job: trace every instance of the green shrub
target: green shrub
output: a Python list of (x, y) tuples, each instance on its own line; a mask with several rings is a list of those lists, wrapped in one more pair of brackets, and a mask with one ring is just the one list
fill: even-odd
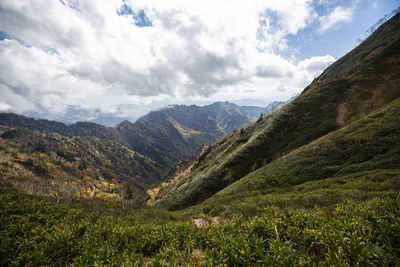
[(44, 174), (48, 174), (49, 172), (49, 168), (47, 164), (44, 160), (36, 158), (28, 158), (27, 162), (26, 160), (27, 165), (31, 166), (37, 173)]
[(397, 194), (367, 201), (346, 201), (332, 208), (315, 208), (308, 210), (270, 206), (264, 208), (258, 207), (258, 216), (251, 217), (246, 220), (240, 216), (206, 230), (198, 229), (191, 223), (176, 219), (183, 213), (172, 213), (164, 210), (151, 210), (135, 212), (128, 212), (96, 204), (64, 203), (58, 204), (54, 201), (8, 193), (2, 193), (0, 197), (0, 265), (141, 265), (148, 264), (152, 266), (169, 265), (226, 265), (230, 266), (245, 265), (268, 265), (277, 266), (312, 265), (395, 266), (400, 263), (400, 196)]

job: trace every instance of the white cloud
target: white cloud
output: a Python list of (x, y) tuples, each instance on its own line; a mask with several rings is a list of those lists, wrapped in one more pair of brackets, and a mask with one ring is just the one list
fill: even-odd
[(350, 22), (353, 18), (354, 11), (355, 9), (355, 4), (354, 6), (348, 7), (336, 7), (332, 12), (325, 16), (323, 16), (319, 18), (320, 22), (320, 27), (318, 31), (320, 33), (326, 32), (327, 31), (338, 26), (338, 25), (342, 23), (346, 23)]
[(3, 102), (0, 102), (0, 111), (9, 111), (7, 110), (11, 109), (11, 105), (8, 104)]
[(328, 55), (324, 56), (317, 56), (306, 59), (302, 61), (297, 64), (297, 68), (300, 73), (302, 73), (303, 81), (307, 83), (307, 81), (311, 81), (312, 80), (322, 73), (322, 71), (334, 62), (335, 60), (331, 55)]
[[(52, 0), (33, 1), (27, 0), (12, 1), (0, 0), (0, 29), (13, 39), (0, 41), (0, 81), (2, 101), (19, 112), (50, 110), (56, 114), (65, 112), (69, 105), (100, 109), (111, 112), (120, 103), (151, 106), (153, 102), (162, 103), (202, 100), (209, 98), (237, 99), (251, 97), (268, 97), (286, 92), (299, 92), (319, 68), (325, 66), (320, 60), (312, 59), (322, 64), (305, 67), (306, 63), (299, 64), (278, 55), (287, 48), (287, 37), (296, 34), (318, 18), (311, 0), (255, 0), (251, 1), (209, 0), (200, 1), (178, 0), (115, 0), (105, 1), (87, 0), (83, 1), (71, 0), (56, 1)], [(125, 3), (136, 14), (143, 13), (151, 23), (151, 27), (139, 27), (135, 25), (140, 19), (127, 13), (123, 15), (117, 14)], [(336, 17), (340, 15), (339, 8), (338, 14), (324, 19), (334, 26)]]
[(317, 73), (320, 74), (322, 70), (323, 70), (335, 61), (335, 60), (332, 56), (328, 55), (324, 56), (317, 56), (306, 59), (298, 63), (298, 66), (297, 64), (299, 70), (306, 71), (310, 73), (315, 74)]

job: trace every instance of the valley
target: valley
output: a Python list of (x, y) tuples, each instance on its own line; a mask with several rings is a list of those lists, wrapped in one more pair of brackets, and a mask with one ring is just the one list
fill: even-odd
[(68, 125), (54, 121), (38, 120), (17, 115), (4, 113), (0, 114), (0, 142), (3, 161), (2, 170), (2, 180), (3, 190), (13, 189), (24, 193), (50, 196), (55, 195), (61, 199), (89, 199), (122, 201), (136, 207), (144, 207), (146, 198), (146, 190), (159, 184), (178, 169), (186, 166), (201, 148), (226, 135), (261, 113), (262, 108), (239, 106), (229, 103), (220, 102), (205, 107), (191, 106), (175, 106), (152, 112), (135, 122), (124, 121), (113, 127), (107, 127), (94, 123), (84, 122)]
[(203, 106), (173, 105), (153, 111), (133, 122), (125, 120), (111, 127), (89, 122), (79, 122), (68, 125), (60, 122), (30, 118), (12, 113), (0, 113), (0, 252), (0, 266), (76, 266), (355, 266), (399, 266), (400, 260), (400, 12), (384, 23), (359, 45), (325, 69), (297, 96), (287, 101), (276, 101), (265, 107), (241, 106), (225, 101)]

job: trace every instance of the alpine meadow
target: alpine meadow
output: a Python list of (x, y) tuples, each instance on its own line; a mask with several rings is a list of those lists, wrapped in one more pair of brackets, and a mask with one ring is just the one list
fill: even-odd
[[(281, 36), (283, 30), (267, 35), (269, 29), (290, 23), (290, 16), (280, 20), (284, 4), (273, 0), (255, 20), (260, 25), (253, 33), (265, 42), (249, 53), (243, 46), (246, 38), (232, 37), (221, 47), (217, 45), (222, 35), (239, 31), (239, 24), (226, 25), (210, 18), (225, 16), (208, 9), (212, 32), (204, 21), (201, 3), (192, 9), (187, 4), (112, 0), (118, 8), (108, 22), (103, 16), (107, 11), (99, 7), (95, 16), (87, 10), (94, 9), (93, 1), (60, 1), (49, 5), (47, 9), (93, 20), (66, 21), (61, 17), (50, 18), (83, 29), (81, 35), (66, 30), (55, 39), (52, 26), (19, 26), (26, 21), (40, 21), (21, 1), (21, 6), (0, 0), (0, 129), (0, 266), (400, 266), (400, 13), (398, 8), (375, 24), (364, 39), (338, 60), (327, 57), (311, 57), (323, 61), (306, 68), (307, 58), (300, 63), (284, 54), (297, 44), (296, 56), (308, 53), (300, 42), (310, 45), (339, 30), (340, 23), (355, 23), (357, 17), (349, 18), (365, 0), (345, 8), (326, 1), (305, 1), (309, 8), (296, 10), (299, 14), (316, 6), (303, 22), (291, 21), (301, 27)], [(41, 67), (43, 75), (54, 74), (48, 82), (33, 70), (23, 71), (23, 66), (40, 54), (51, 58)], [(274, 101), (257, 96), (260, 83), (264, 93), (278, 79), (288, 87), (277, 86), (276, 92), (288, 94)], [(125, 40), (135, 54), (150, 56), (142, 61), (123, 53), (126, 44), (118, 42), (117, 49), (107, 49), (107, 44)], [(280, 51), (278, 56), (270, 54), (267, 59), (282, 64), (283, 68), (256, 64), (258, 55)], [(67, 90), (69, 95), (50, 108), (46, 103), (58, 98), (54, 95), (77, 82), (81, 87)], [(59, 69), (51, 69), (58, 59), (68, 70), (68, 77)], [(51, 41), (45, 44), (30, 38), (38, 32)], [(207, 100), (239, 92), (243, 93), (240, 98)], [(86, 58), (75, 43), (77, 37), (82, 48), (92, 43)], [(16, 69), (22, 79), (33, 79), (28, 86), (12, 76)], [(334, 35), (336, 47), (350, 37)], [(11, 58), (24, 55), (29, 59), (11, 64)], [(6, 50), (13, 44), (26, 52)], [(96, 31), (96, 40), (82, 33)], [(318, 16), (324, 7), (333, 12)], [(268, 48), (268, 39), (280, 47)], [(312, 32), (308, 25), (323, 25)], [(243, 17), (253, 13), (243, 7)], [(111, 109), (105, 110), (114, 100), (118, 104)], [(254, 100), (245, 95), (246, 90), (254, 94)], [(321, 72), (305, 72), (322, 66)], [(73, 113), (57, 113), (63, 107)], [(132, 112), (140, 109), (142, 115), (135, 117)], [(225, 6), (219, 1), (212, 10)], [(296, 86), (303, 86), (299, 91), (287, 89)], [(145, 49), (150, 37), (150, 53)], [(97, 105), (83, 109), (91, 101)], [(184, 101), (169, 102), (180, 96)], [(111, 126), (101, 121), (118, 122)], [(56, 77), (63, 77), (60, 83), (55, 83)], [(137, 104), (123, 104), (129, 99)], [(17, 99), (25, 109), (18, 109)], [(209, 37), (212, 41), (200, 48)], [(139, 69), (153, 63), (149, 69)]]

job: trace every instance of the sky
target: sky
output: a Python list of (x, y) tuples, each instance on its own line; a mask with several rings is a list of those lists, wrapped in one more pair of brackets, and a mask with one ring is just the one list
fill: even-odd
[(244, 105), (255, 105), (264, 106), (275, 100), (286, 100), (298, 94), (328, 66), (354, 48), (370, 27), (399, 6), (398, 0), (204, 0), (102, 0), (0, 0), (0, 112), (12, 112), (51, 119), (61, 118), (73, 110), (95, 110), (105, 114), (135, 119), (154, 109), (173, 104), (207, 104), (217, 101), (229, 101)]

